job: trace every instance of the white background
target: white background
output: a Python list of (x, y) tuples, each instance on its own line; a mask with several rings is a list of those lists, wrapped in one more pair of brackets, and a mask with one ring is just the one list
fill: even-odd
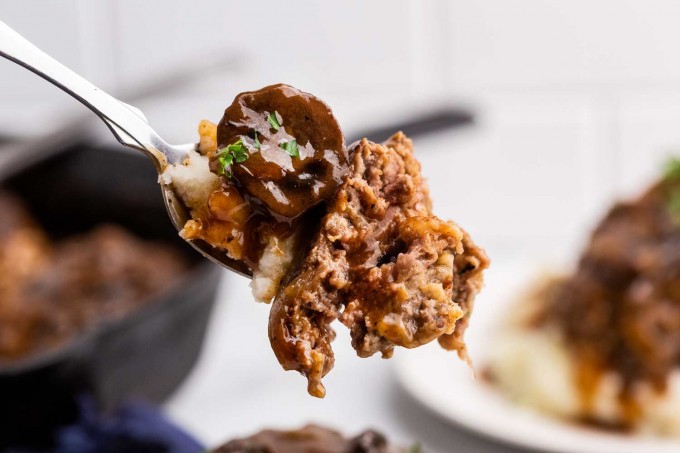
[[(179, 68), (204, 67), (212, 63), (224, 71), (211, 71), (192, 86), (142, 105), (156, 128), (171, 141), (185, 142), (195, 137), (195, 126), (202, 117), (217, 120), (236, 92), (283, 80), (320, 96), (334, 107), (346, 130), (400, 118), (429, 103), (447, 103), (473, 109), (477, 116), (476, 129), (417, 144), (441, 214), (456, 218), (479, 238), (503, 236), (505, 242), (537, 237), (560, 241), (574, 239), (602, 211), (602, 202), (618, 194), (633, 194), (651, 179), (667, 155), (680, 148), (680, 58), (676, 47), (680, 39), (680, 3), (670, 0), (576, 0), (568, 2), (553, 0), (429, 0), (278, 1), (82, 0), (0, 0), (0, 17), (48, 52), (106, 89), (122, 93), (175, 73)], [(0, 63), (0, 133), (28, 134), (50, 126), (70, 112), (82, 112), (76, 102), (16, 66)]]
[[(653, 178), (666, 156), (680, 149), (680, 2), (669, 0), (514, 0), (399, 0), (301, 1), (59, 0), (0, 0), (0, 17), (45, 50), (106, 89), (121, 94), (187, 68), (217, 67), (200, 71), (201, 78), (175, 92), (145, 101), (141, 106), (159, 132), (173, 142), (193, 141), (197, 122), (204, 117), (215, 120), (237, 92), (282, 80), (314, 93), (332, 105), (347, 131), (369, 124), (387, 123), (429, 105), (446, 103), (472, 109), (478, 119), (473, 127), (419, 140), (415, 147), (431, 185), (437, 214), (458, 220), (493, 257), (538, 256), (556, 260), (573, 257), (593, 224), (613, 198), (638, 192)], [(257, 324), (260, 336), (249, 336), (247, 342), (261, 341), (259, 357), (241, 357), (233, 342), (244, 341), (234, 334), (208, 348), (213, 357), (229, 357), (221, 372), (244, 387), (236, 408), (230, 406), (229, 392), (213, 394), (223, 381), (219, 373), (206, 377), (200, 389), (189, 389), (171, 404), (172, 413), (210, 441), (217, 441), (216, 427), (202, 431), (200, 423), (225, 423), (224, 434), (234, 434), (234, 423), (246, 430), (277, 420), (298, 424), (303, 415), (281, 420), (285, 405), (300, 406), (307, 419), (326, 418), (342, 428), (357, 430), (365, 419), (354, 414), (328, 415), (334, 398), (351, 399), (352, 395), (333, 394), (334, 380), (347, 379), (360, 367), (383, 367), (352, 359), (347, 350), (330, 380), (327, 405), (306, 399), (300, 377), (272, 409), (268, 381), (284, 380), (266, 345), (264, 336), (265, 306), (242, 309), (253, 316), (234, 320), (223, 314), (236, 309), (227, 305), (220, 313), (232, 324)], [(0, 134), (29, 135), (51, 128), (66, 117), (79, 114), (82, 107), (41, 80), (8, 63), (0, 63)], [(231, 277), (223, 295), (229, 304), (251, 304), (243, 281)], [(270, 370), (266, 376), (245, 373), (251, 360)], [(370, 408), (372, 402), (363, 400), (357, 407)], [(244, 405), (253, 405), (246, 414), (240, 418)], [(339, 339), (337, 349), (349, 349)]]

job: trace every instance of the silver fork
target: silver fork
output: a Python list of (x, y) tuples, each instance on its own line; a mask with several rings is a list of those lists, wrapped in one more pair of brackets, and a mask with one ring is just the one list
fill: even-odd
[[(195, 150), (196, 144), (174, 145), (168, 144), (153, 130), (145, 116), (140, 110), (115, 98), (94, 85), (42, 51), (0, 20), (0, 56), (5, 58), (31, 71), (63, 90), (86, 106), (105, 122), (115, 137), (121, 144), (141, 151), (151, 159), (160, 175), (167, 166), (181, 163), (189, 151)], [(192, 246), (207, 258), (229, 269), (247, 277), (252, 277), (252, 273), (244, 263), (232, 259), (222, 250), (211, 246), (203, 241), (188, 241)], [(161, 185), (167, 211), (175, 227), (179, 232), (189, 218), (188, 210), (170, 186)]]

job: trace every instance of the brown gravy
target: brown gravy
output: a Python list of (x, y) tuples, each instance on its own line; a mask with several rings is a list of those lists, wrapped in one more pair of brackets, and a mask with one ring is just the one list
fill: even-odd
[[(285, 238), (293, 234), (302, 222), (315, 223), (320, 215), (309, 215), (317, 205), (324, 203), (334, 194), (348, 168), (348, 156), (340, 126), (327, 105), (315, 97), (287, 85), (279, 84), (238, 95), (227, 109), (217, 127), (216, 150), (208, 153), (211, 171), (222, 176), (222, 186), (210, 198), (207, 209), (200, 215), (201, 231), (194, 232), (194, 236), (229, 249), (234, 258), (244, 260), (251, 269), (257, 269), (267, 238), (274, 236)], [(234, 143), (247, 155), (242, 162), (235, 162), (226, 172), (220, 161), (220, 154)]]

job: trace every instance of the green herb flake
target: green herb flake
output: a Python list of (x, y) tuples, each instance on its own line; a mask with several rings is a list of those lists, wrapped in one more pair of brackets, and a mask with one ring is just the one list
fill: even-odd
[(252, 146), (256, 147), (254, 148), (260, 150), (261, 148), (261, 144), (258, 138), (257, 132), (255, 132), (254, 135), (254, 145)]
[(217, 155), (226, 154), (247, 153), (247, 149), (242, 139), (240, 139), (234, 143), (222, 148), (217, 151)]
[(266, 118), (268, 122), (275, 131), (277, 131), (281, 128), (282, 118), (280, 121), (280, 115), (275, 111), (271, 113)]
[(233, 162), (233, 156), (230, 154), (224, 154), (217, 157), (218, 167), (218, 174), (227, 176), (231, 178), (231, 173), (230, 168)]
[(422, 448), (420, 443), (418, 442), (414, 444), (409, 448), (409, 453), (422, 453)]
[(247, 148), (242, 139), (239, 139), (238, 141), (223, 148), (219, 149), (215, 155), (217, 157), (218, 167), (218, 174), (230, 177), (232, 176), (230, 168), (235, 163), (241, 163), (247, 160), (249, 156)]
[(288, 154), (292, 157), (300, 157), (298, 145), (295, 139), (290, 141), (286, 142), (280, 144), (279, 146)]
[(664, 180), (668, 182), (673, 181), (680, 181), (680, 157), (673, 157), (668, 160), (665, 165), (664, 176)]
[(666, 205), (669, 212), (673, 221), (676, 225), (680, 226), (680, 190), (673, 190), (669, 195)]

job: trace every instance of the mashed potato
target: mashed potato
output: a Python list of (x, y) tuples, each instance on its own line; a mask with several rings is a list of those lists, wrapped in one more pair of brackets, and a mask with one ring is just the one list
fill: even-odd
[[(220, 178), (209, 170), (209, 158), (205, 154), (216, 149), (215, 124), (203, 120), (199, 126), (200, 139), (199, 148), (200, 152), (191, 152), (181, 165), (169, 165), (160, 177), (158, 182), (172, 187), (188, 208), (193, 211), (203, 209), (207, 206), (210, 195), (220, 187)], [(259, 268), (254, 271), (251, 286), (255, 299), (262, 302), (269, 303), (276, 294), (286, 271), (290, 265), (293, 257), (293, 236), (282, 240), (272, 235), (265, 249), (259, 263)], [(194, 227), (195, 220), (189, 220), (184, 230)]]
[(218, 176), (210, 172), (208, 157), (202, 155), (197, 152), (191, 152), (181, 165), (168, 165), (165, 170), (159, 178), (159, 183), (173, 187), (175, 191), (180, 197), (186, 206), (193, 210), (202, 208), (207, 205), (210, 194), (219, 187), (220, 181)]
[(283, 277), (291, 263), (294, 255), (293, 252), (294, 240), (292, 236), (282, 240), (274, 236), (269, 239), (269, 244), (265, 249), (259, 263), (259, 268), (254, 274), (250, 285), (254, 296), (259, 301), (269, 303), (274, 297), (278, 291)]
[[(584, 407), (576, 380), (576, 366), (567, 346), (556, 330), (545, 326), (533, 327), (529, 321), (541, 308), (542, 301), (537, 292), (524, 298), (508, 325), (504, 327), (494, 342), (496, 346), (488, 358), (488, 368), (496, 385), (511, 399), (519, 404), (532, 407), (555, 416), (571, 420), (593, 420), (604, 425), (619, 426), (625, 419), (619, 399), (623, 384), (622, 379), (615, 373), (609, 372), (602, 375), (595, 391), (591, 407)], [(634, 390), (634, 396), (643, 412), (633, 429), (639, 433), (680, 437), (680, 369), (669, 375), (667, 391), (661, 394), (653, 390), (649, 384), (639, 385)]]

